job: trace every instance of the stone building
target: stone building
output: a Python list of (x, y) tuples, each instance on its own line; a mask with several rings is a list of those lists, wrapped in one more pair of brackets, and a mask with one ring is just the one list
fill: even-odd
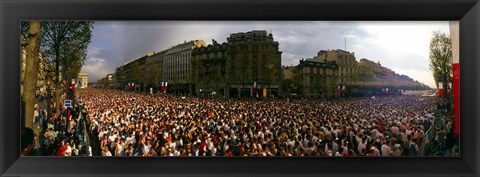
[(337, 77), (338, 79), (338, 72), (339, 66), (333, 61), (320, 61), (313, 59), (308, 59), (304, 60), (300, 60), (300, 64), (296, 66), (299, 73), (299, 78), (301, 87), (300, 91), (302, 96), (308, 97), (323, 98), (329, 98), (337, 96), (338, 86)]
[[(279, 91), (282, 77), (281, 60), (282, 51), (279, 51), (279, 43), (273, 39), (273, 35), (263, 30), (255, 30), (244, 33), (237, 33), (231, 34), (227, 39), (228, 47), (227, 51), (226, 72), (226, 80), (228, 88), (228, 95), (231, 97), (245, 97), (254, 96), (255, 93), (260, 93), (259, 96), (266, 92), (269, 95), (277, 96), (281, 92)], [(253, 89), (255, 82), (256, 84), (255, 90)]]
[(168, 80), (169, 88), (172, 91), (178, 94), (185, 94), (190, 93), (190, 90), (192, 90), (192, 82), (190, 78), (192, 70), (191, 59), (192, 54), (192, 50), (199, 47), (206, 46), (206, 43), (202, 40), (193, 40), (191, 41), (182, 43), (172, 47), (164, 51), (165, 53), (163, 59), (163, 66), (162, 70), (164, 79)]
[(356, 81), (358, 76), (357, 63), (354, 52), (350, 52), (339, 49), (335, 49), (337, 50), (322, 50), (318, 52), (316, 57), (313, 58), (314, 60), (319, 61), (335, 61), (335, 62), (338, 66), (338, 83), (349, 84), (350, 84)]
[(281, 59), (281, 52), (278, 48), (279, 43), (273, 40), (273, 36), (265, 31), (251, 31), (243, 33), (234, 33), (229, 36), (226, 43), (219, 44), (214, 39), (211, 45), (194, 49), (192, 53), (192, 63), (195, 67), (192, 76), (195, 83), (194, 93), (198, 95), (207, 94), (215, 94), (226, 97), (253, 97), (258, 93), (261, 97), (265, 91), (266, 95), (278, 96), (280, 93), (280, 87), (282, 78)]
[(78, 75), (77, 81), (76, 88), (87, 88), (88, 82), (88, 73), (86, 72), (80, 72)]
[(167, 50), (163, 50), (165, 51), (157, 52), (148, 57), (146, 63), (145, 70), (147, 77), (146, 82), (147, 80), (147, 87), (155, 88), (156, 92), (161, 90), (161, 82), (165, 80), (163, 69), (165, 53), (167, 52)]
[(225, 96), (227, 86), (226, 81), (226, 71), (227, 49), (228, 48), (227, 43), (218, 44), (214, 39), (211, 44), (207, 46), (193, 49), (192, 54), (192, 80), (194, 84), (192, 86), (192, 94), (200, 96), (205, 95), (216, 95)]
[(361, 58), (358, 64), (359, 68), (362, 67), (367, 70), (362, 72), (367, 72), (371, 73), (373, 77), (376, 77), (393, 76), (395, 75), (395, 72), (390, 69), (385, 67), (381, 65), (379, 61), (376, 63), (373, 61), (363, 58)]
[(132, 86), (137, 90), (141, 90), (143, 87), (144, 80), (143, 82), (145, 67), (146, 59), (150, 56), (154, 54), (152, 53), (146, 53), (144, 56), (137, 58), (122, 65), (116, 68), (115, 72), (113, 76), (113, 77), (115, 81), (115, 87), (118, 89), (126, 89), (130, 87), (128, 86)]

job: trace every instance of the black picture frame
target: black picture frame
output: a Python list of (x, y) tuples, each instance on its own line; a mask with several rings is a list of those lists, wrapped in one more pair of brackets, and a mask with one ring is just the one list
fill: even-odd
[[(0, 74), (0, 172), (1, 176), (479, 176), (479, 109), (480, 27), (480, 4), (478, 0), (322, 0), (198, 0), (162, 1), (140, 0), (118, 0), (114, 1), (100, 0), (0, 0), (1, 45)], [(164, 157), (160, 158), (76, 157), (69, 158), (49, 157), (20, 157), (20, 96), (20, 37), (20, 20), (35, 20), (43, 20), (274, 20), (328, 20), (437, 21), (460, 20), (460, 26), (461, 134), (461, 157), (445, 157), (359, 158), (297, 157), (276, 157), (272, 158), (250, 157), (237, 157), (225, 158), (219, 157), (197, 158)]]

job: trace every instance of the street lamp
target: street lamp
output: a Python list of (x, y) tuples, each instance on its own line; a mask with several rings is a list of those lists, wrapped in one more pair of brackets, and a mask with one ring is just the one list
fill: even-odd
[(268, 83), (267, 81), (268, 85), (268, 92), (270, 92), (266, 95), (271, 96), (270, 79), (271, 81), (271, 69), (273, 68), (273, 64), (269, 64), (271, 63), (268, 64), (265, 66), (268, 70)]

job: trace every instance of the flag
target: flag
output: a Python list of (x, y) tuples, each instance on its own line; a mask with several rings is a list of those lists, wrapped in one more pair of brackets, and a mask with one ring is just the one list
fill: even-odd
[(75, 89), (75, 79), (72, 79), (71, 88), (74, 89)]
[(162, 79), (162, 90), (165, 91), (165, 83)]
[(438, 92), (440, 96), (442, 96), (444, 92), (443, 87), (443, 83), (441, 82), (439, 82), (439, 86), (437, 87), (439, 87)]

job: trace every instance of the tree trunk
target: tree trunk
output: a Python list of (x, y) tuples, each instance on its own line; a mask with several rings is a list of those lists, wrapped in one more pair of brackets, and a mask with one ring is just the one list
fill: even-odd
[(46, 117), (48, 120), (52, 115), (50, 113), (51, 109), (50, 111), (51, 107), (50, 109), (51, 97), (51, 92), (50, 85), (47, 85), (47, 90), (46, 88), (47, 94), (47, 98)]
[(57, 40), (57, 45), (55, 48), (55, 66), (56, 64), (55, 73), (56, 78), (55, 83), (55, 104), (56, 116), (59, 116), (60, 114), (60, 100), (61, 84), (62, 86), (60, 79), (59, 63), (60, 57), (59, 59), (60, 55), (59, 43)]
[(61, 85), (60, 87), (61, 83), (59, 81), (55, 86), (55, 103), (56, 115), (59, 116), (61, 112), (60, 111), (60, 103), (61, 105), (60, 99)]
[(38, 69), (39, 61), (39, 51), (41, 40), (40, 21), (31, 21), (28, 33), (29, 37), (28, 42), (26, 62), (26, 70), (24, 82), (24, 97), (23, 97), (25, 104), (25, 115), (24, 119), (25, 127), (33, 128), (33, 123), (34, 115), (35, 107), (34, 109), (36, 89), (37, 78), (39, 67)]

